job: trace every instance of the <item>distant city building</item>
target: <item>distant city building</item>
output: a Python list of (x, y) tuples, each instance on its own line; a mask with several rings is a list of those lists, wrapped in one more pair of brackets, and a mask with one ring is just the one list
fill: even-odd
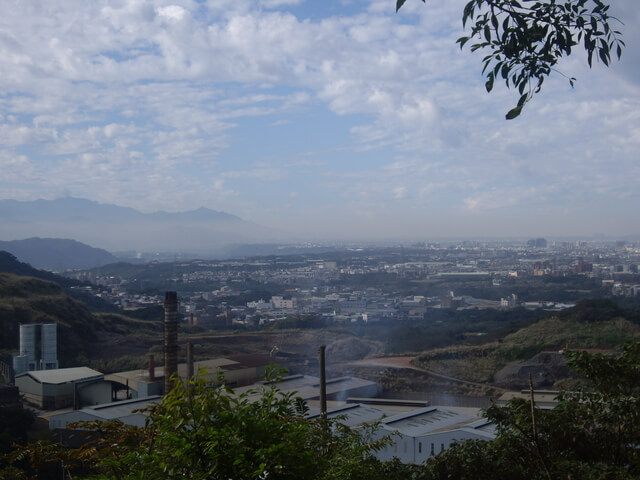
[(527, 241), (527, 245), (531, 247), (540, 248), (547, 248), (547, 240), (544, 238), (537, 238), (535, 239), (531, 239)]
[(20, 338), (19, 341), (20, 349), (18, 355), (14, 356), (13, 363), (14, 375), (18, 375), (22, 373), (30, 371), (49, 370), (58, 368), (57, 351), (57, 326), (54, 322), (53, 324), (20, 324), (19, 329)]
[(580, 274), (582, 274), (592, 272), (593, 268), (593, 264), (589, 262), (585, 262), (583, 259), (579, 259), (577, 264), (575, 268), (575, 273)]
[(517, 294), (513, 294), (512, 295), (506, 298), (501, 298), (500, 305), (503, 308), (514, 308), (519, 305), (518, 304)]
[(281, 296), (272, 296), (271, 301), (274, 309), (295, 309), (295, 299), (291, 298), (287, 299)]

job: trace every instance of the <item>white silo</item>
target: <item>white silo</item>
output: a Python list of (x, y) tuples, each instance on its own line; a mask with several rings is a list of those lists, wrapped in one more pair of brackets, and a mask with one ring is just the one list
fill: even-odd
[(39, 348), (37, 348), (37, 341), (36, 339), (40, 330), (40, 324), (21, 324), (19, 328), (20, 332), (20, 355), (26, 357), (27, 361), (27, 369), (30, 371), (39, 369)]
[(41, 327), (41, 360), (40, 369), (45, 370), (54, 369), (58, 369), (57, 352), (57, 324), (43, 324)]

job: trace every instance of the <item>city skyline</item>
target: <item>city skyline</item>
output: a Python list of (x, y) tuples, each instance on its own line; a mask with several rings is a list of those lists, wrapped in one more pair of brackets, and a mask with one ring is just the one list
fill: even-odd
[(578, 77), (574, 90), (560, 74), (553, 75), (516, 121), (504, 121), (504, 114), (518, 98), (500, 83), (487, 95), (481, 73), (482, 52), (460, 51), (454, 40), (463, 35), (461, 16), (465, 1), (409, 1), (397, 15), (393, 0), (317, 2), (288, 0), (192, 2), (123, 0), (118, 2), (23, 2), (6, 9), (0, 24), (0, 64), (6, 73), (0, 81), (0, 199), (36, 200), (70, 196), (135, 208), (143, 212), (192, 210), (202, 207), (223, 211), (296, 237), (325, 239), (638, 235), (640, 123), (640, 5), (632, 0), (612, 1), (611, 13), (625, 23), (620, 26), (627, 46), (620, 61), (607, 68), (597, 62), (590, 71), (583, 54), (578, 51), (557, 66), (564, 75)]

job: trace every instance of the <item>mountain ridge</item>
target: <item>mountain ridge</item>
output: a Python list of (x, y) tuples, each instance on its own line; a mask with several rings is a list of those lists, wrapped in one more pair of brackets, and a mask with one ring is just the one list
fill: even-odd
[(232, 214), (203, 207), (181, 212), (158, 211), (150, 213), (144, 213), (132, 208), (73, 197), (65, 197), (53, 200), (18, 201), (10, 199), (0, 200), (0, 223), (2, 227), (0, 239), (6, 241), (35, 237), (48, 238), (67, 238), (110, 251), (171, 252), (191, 252), (206, 255), (216, 255), (233, 245), (249, 243), (263, 243), (275, 239), (276, 233), (268, 228), (252, 223)]
[(87, 269), (117, 262), (119, 259), (106, 250), (93, 247), (78, 241), (70, 239), (32, 237), (27, 239), (7, 241), (0, 241), (0, 249), (9, 252), (21, 261), (25, 262), (38, 269), (43, 269), (53, 271), (61, 271), (69, 269)]

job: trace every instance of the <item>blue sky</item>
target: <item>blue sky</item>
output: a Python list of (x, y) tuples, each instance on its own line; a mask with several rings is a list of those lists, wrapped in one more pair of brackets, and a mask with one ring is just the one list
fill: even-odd
[(409, 1), (397, 16), (394, 0), (351, 0), (83, 1), (3, 2), (0, 36), (0, 197), (27, 200), (71, 195), (146, 211), (213, 208), (307, 239), (407, 239), (448, 237), (640, 235), (640, 1), (613, 0), (612, 13), (620, 18), (627, 47), (621, 60), (608, 69), (597, 63), (590, 71), (581, 52), (563, 61), (558, 69), (579, 79), (573, 91), (560, 75), (553, 76), (517, 121), (505, 122), (504, 115), (518, 97), (500, 85), (488, 95), (480, 72), (482, 52), (460, 51), (454, 40), (463, 35), (461, 16), (464, 0)]

